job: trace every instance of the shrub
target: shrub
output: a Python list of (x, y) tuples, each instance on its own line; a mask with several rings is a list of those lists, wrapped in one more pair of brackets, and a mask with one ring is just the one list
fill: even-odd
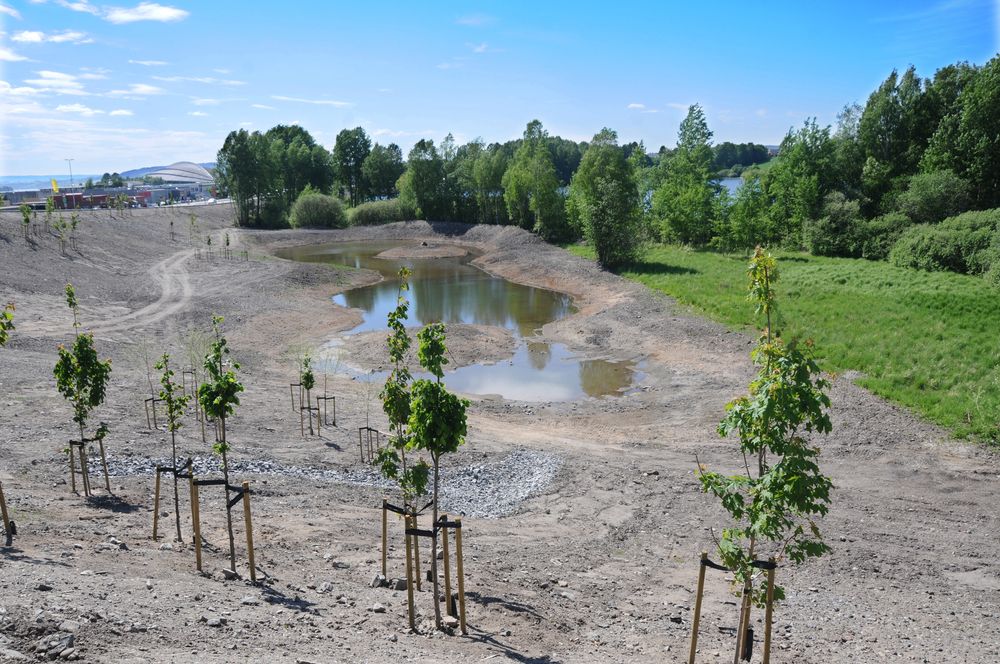
[(996, 253), (991, 244), (1000, 219), (1000, 209), (969, 212), (945, 220), (937, 225), (918, 225), (904, 231), (890, 252), (890, 261), (896, 265), (934, 271), (951, 271), (969, 274), (981, 274), (990, 270), (990, 258)]
[(819, 219), (807, 219), (803, 225), (803, 243), (813, 255), (835, 256), (855, 256), (858, 252), (855, 240), (855, 231), (860, 219), (860, 207), (858, 201), (847, 199), (841, 192), (833, 192), (824, 199), (823, 217)]
[(348, 224), (347, 215), (340, 200), (335, 197), (323, 194), (313, 189), (307, 187), (298, 197), (292, 207), (289, 221), (292, 228), (345, 228)]
[(896, 203), (899, 211), (904, 213), (915, 223), (936, 223), (967, 210), (970, 202), (970, 192), (968, 183), (949, 169), (918, 174), (911, 178), (907, 189), (898, 196)]
[(349, 220), (351, 225), (359, 226), (376, 225), (400, 221), (413, 220), (417, 215), (412, 208), (398, 198), (386, 200), (374, 201), (361, 204), (349, 211)]
[(862, 257), (871, 260), (883, 260), (887, 259), (892, 248), (904, 231), (914, 225), (909, 217), (899, 211), (871, 219), (860, 221), (856, 227), (856, 243)]

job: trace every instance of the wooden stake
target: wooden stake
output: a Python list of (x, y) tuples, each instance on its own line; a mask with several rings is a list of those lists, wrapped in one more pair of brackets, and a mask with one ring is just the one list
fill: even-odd
[[(412, 631), (416, 632), (414, 609), (414, 593), (413, 595), (414, 582), (412, 577), (411, 552), (411, 536), (405, 535), (407, 590), (409, 626)], [(409, 516), (404, 516), (404, 528), (409, 527)]]
[(689, 664), (694, 664), (697, 646), (698, 634), (706, 568), (705, 562), (708, 556), (707, 552), (703, 551), (701, 554), (701, 560), (698, 579), (695, 606), (692, 624), (692, 632), (689, 659)]
[[(417, 591), (422, 591), (421, 582), (421, 573), (419, 549), (419, 539), (417, 536), (413, 536), (414, 569), (416, 574), (415, 581)], [(418, 528), (417, 516), (415, 510), (410, 517), (411, 528), (416, 529)]]
[(388, 502), (387, 497), (383, 497), (382, 506), (382, 556), (381, 560), (382, 566), (382, 575), (387, 578), (387, 543), (388, 513), (387, 506)]
[(107, 493), (112, 493), (110, 485), (109, 475), (104, 446), (103, 443), (103, 437), (99, 441), (99, 447), (103, 469)]
[(737, 630), (736, 654), (734, 658), (734, 664), (738, 664), (742, 656), (745, 643), (746, 632), (749, 622), (752, 594), (752, 590), (749, 592), (745, 584), (743, 591), (739, 620)]
[(243, 502), (248, 553), (251, 581), (256, 583), (255, 561), (253, 539), (253, 530), (251, 517), (249, 481), (243, 481), (242, 485), (243, 491)]
[(467, 634), (466, 623), (466, 614), (464, 588), (464, 577), (462, 547), (462, 529), (461, 518), (456, 518), (456, 553), (457, 581), (459, 597), (460, 627), (462, 634)]
[(193, 531), (196, 559), (196, 568), (200, 573), (202, 569), (201, 540), (199, 502), (198, 489), (195, 476), (192, 474), (190, 481), (191, 503)]
[(766, 609), (765, 618), (765, 628), (763, 664), (769, 664), (772, 632), (773, 599), (775, 568), (775, 558), (772, 557), (768, 559), (771, 566), (768, 571), (767, 582)]
[(89, 481), (89, 469), (86, 452), (84, 443), (79, 446), (79, 453), (82, 476), (82, 482), (84, 486), (85, 496), (91, 496), (91, 489)]
[(12, 543), (12, 535), (8, 511), (3, 491), (2, 484), (0, 484), (0, 519), (1, 517), (6, 539), (5, 546), (10, 546)]
[(69, 450), (69, 463), (71, 479), (71, 493), (77, 493), (75, 474), (76, 474), (75, 467), (73, 452), (73, 447), (71, 442)]
[(157, 533), (159, 512), (161, 477), (161, 473), (158, 467), (155, 472), (156, 477), (155, 480), (153, 526), (152, 538), (155, 542), (157, 539)]
[[(445, 526), (441, 528), (443, 549), (444, 577), (446, 612), (447, 615), (454, 615), (451, 607), (452, 601), (450, 571), (449, 540), (448, 530)], [(447, 522), (447, 514), (442, 514), (441, 520)]]

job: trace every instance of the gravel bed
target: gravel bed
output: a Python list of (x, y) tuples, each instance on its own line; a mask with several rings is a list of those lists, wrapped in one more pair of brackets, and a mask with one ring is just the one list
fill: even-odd
[[(497, 461), (442, 469), (441, 509), (450, 513), (476, 518), (499, 518), (515, 513), (522, 502), (532, 496), (544, 492), (554, 479), (563, 461), (558, 456), (526, 449), (516, 449), (505, 457)], [(285, 465), (269, 460), (230, 461), (230, 472), (235, 475), (263, 475), (293, 477), (384, 489), (393, 489), (396, 485), (384, 478), (372, 466), (356, 466), (344, 469), (328, 469)], [(115, 477), (153, 475), (156, 466), (169, 465), (169, 458), (108, 455), (108, 473)], [(215, 476), (221, 473), (221, 461), (217, 456), (203, 457), (193, 457), (194, 472), (199, 476)]]

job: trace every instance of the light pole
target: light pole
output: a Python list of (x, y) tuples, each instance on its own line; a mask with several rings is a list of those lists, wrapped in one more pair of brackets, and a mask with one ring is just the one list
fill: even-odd
[(64, 160), (67, 161), (69, 168), (70, 180), (71, 180), (70, 184), (71, 188), (73, 186), (73, 182), (72, 167), (71, 162), (75, 159), (73, 158), (68, 158)]

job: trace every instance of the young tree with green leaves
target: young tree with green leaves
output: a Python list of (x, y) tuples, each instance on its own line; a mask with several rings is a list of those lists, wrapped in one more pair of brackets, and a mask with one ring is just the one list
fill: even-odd
[[(765, 558), (799, 563), (830, 551), (821, 536), (815, 519), (828, 513), (832, 481), (820, 471), (817, 461), (820, 451), (808, 438), (830, 432), (829, 399), (824, 391), (828, 386), (812, 356), (811, 342), (790, 341), (786, 345), (774, 330), (776, 260), (758, 247), (749, 265), (749, 298), (767, 323), (751, 356), (759, 371), (749, 387), (749, 394), (731, 402), (717, 430), (723, 436), (737, 435), (744, 470), (732, 476), (710, 471), (699, 464), (698, 477), (703, 491), (718, 497), (734, 524), (723, 529), (717, 548), (723, 563), (734, 573), (734, 583), (742, 599), (737, 634), (736, 663), (742, 653), (752, 605), (765, 606), (767, 586), (759, 581), (754, 561)], [(774, 601), (784, 599), (783, 589), (774, 587)]]
[(240, 404), (239, 393), (244, 392), (244, 387), (238, 380), (235, 372), (239, 370), (239, 364), (228, 359), (230, 351), (226, 339), (222, 336), (220, 327), (224, 320), (221, 316), (213, 316), (212, 323), (215, 340), (211, 345), (203, 364), (208, 380), (198, 387), (198, 398), (205, 414), (217, 422), (216, 439), (213, 450), (222, 457), (222, 467), (225, 485), (226, 508), (231, 570), (236, 572), (235, 548), (232, 521), (232, 509), (229, 504), (230, 487), (228, 461), (227, 455), (230, 448), (227, 438), (227, 418), (233, 414), (236, 406)]
[(522, 141), (502, 178), (502, 184), (508, 215), (512, 222), (549, 240), (565, 239), (569, 235), (565, 215), (565, 203), (559, 191), (559, 182), (548, 145), (548, 133), (544, 130), (540, 121), (534, 120), (527, 125)]
[(426, 486), (429, 474), (429, 467), (423, 459), (414, 464), (408, 464), (406, 454), (411, 441), (408, 429), (411, 407), (410, 385), (412, 377), (405, 363), (407, 354), (411, 346), (411, 340), (405, 328), (409, 305), (405, 295), (409, 288), (410, 269), (403, 267), (397, 273), (400, 281), (396, 308), (387, 315), (389, 332), (387, 339), (389, 357), (393, 367), (380, 394), (384, 411), (389, 421), (390, 435), (387, 445), (377, 452), (376, 463), (383, 476), (398, 483), (403, 497), (404, 506), (413, 506), (417, 497), (426, 493)]
[(32, 214), (32, 210), (30, 206), (26, 204), (21, 204), (18, 208), (22, 216), (22, 227), (24, 238), (27, 242), (29, 240), (30, 228)]
[[(299, 381), (301, 386), (305, 391), (305, 407), (311, 406), (311, 391), (315, 386), (315, 376), (311, 365), (312, 359), (307, 353), (300, 361), (299, 374)], [(309, 414), (309, 430), (311, 436), (314, 432), (312, 422), (312, 412), (308, 410)]]
[(433, 512), (434, 536), (432, 540), (432, 574), (436, 625), (440, 629), (442, 625), (441, 620), (437, 554), (438, 547), (439, 483), (440, 462), (443, 455), (455, 452), (464, 441), (467, 431), (466, 411), (470, 402), (448, 391), (443, 382), (443, 368), (446, 364), (445, 327), (442, 323), (435, 323), (427, 326), (418, 333), (418, 358), (421, 366), (434, 376), (434, 380), (418, 379), (413, 382), (410, 393), (410, 413), (408, 423), (411, 439), (408, 446), (427, 452), (431, 457), (433, 465)]
[(13, 303), (8, 303), (0, 313), (0, 347), (5, 346), (9, 340), (10, 332), (15, 329), (14, 322), (13, 323), (15, 307)]
[[(62, 345), (58, 349), (58, 360), (54, 368), (58, 392), (73, 405), (73, 420), (79, 427), (81, 444), (85, 439), (85, 428), (93, 410), (103, 404), (111, 371), (111, 360), (99, 360), (92, 334), (81, 334), (78, 316), (78, 303), (72, 284), (67, 284), (65, 291), (67, 303), (73, 314), (73, 324), (75, 340), (71, 350)], [(103, 440), (107, 432), (106, 425), (102, 422), (94, 438), (99, 442), (104, 470), (106, 489), (111, 491), (104, 451)]]
[(186, 410), (190, 397), (184, 394), (182, 387), (173, 382), (174, 371), (169, 366), (170, 355), (165, 352), (155, 366), (156, 370), (162, 371), (160, 380), (161, 386), (159, 397), (165, 404), (167, 419), (167, 427), (171, 435), (173, 483), (176, 530), (177, 541), (183, 541), (180, 522), (179, 502), (177, 452), (176, 432), (183, 426), (182, 418)]

